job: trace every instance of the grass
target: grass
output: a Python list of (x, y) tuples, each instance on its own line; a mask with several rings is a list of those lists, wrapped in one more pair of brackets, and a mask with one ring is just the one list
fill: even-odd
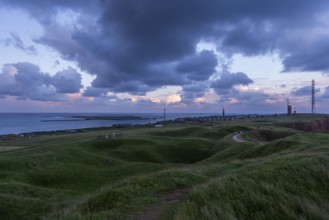
[(328, 160), (320, 159), (296, 160), (286, 159), (264, 163), (261, 167), (250, 166), (246, 169), (242, 169), (232, 174), (226, 175), (196, 189), (182, 205), (176, 210), (175, 219), (212, 219), (216, 218), (229, 219), (327, 219), (328, 215), (328, 172), (323, 168), (329, 165)]
[[(315, 116), (284, 117), (258, 120), (247, 119), (206, 126), (167, 125), (163, 128), (99, 129), (73, 134), (61, 134), (55, 137), (46, 133), (37, 135), (31, 139), (20, 138), (0, 141), (0, 219), (129, 219), (139, 216), (154, 216), (165, 219), (328, 219), (329, 211), (329, 133), (325, 131), (303, 132), (285, 127), (286, 123), (301, 123), (305, 121), (320, 120), (322, 116)], [(241, 130), (248, 131), (242, 137), (248, 141), (238, 144), (232, 140), (233, 133)], [(122, 133), (122, 138), (110, 140), (98, 140), (98, 134)], [(179, 191), (182, 195), (172, 203), (167, 199)]]

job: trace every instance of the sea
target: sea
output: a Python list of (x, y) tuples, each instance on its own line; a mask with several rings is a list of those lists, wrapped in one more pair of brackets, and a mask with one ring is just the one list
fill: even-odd
[[(115, 113), (43, 113), (0, 113), (0, 135), (11, 134), (17, 134), (46, 131), (67, 130), (89, 128), (106, 127), (110, 127), (115, 124), (124, 124), (135, 125), (155, 123), (163, 120), (163, 114), (157, 113), (131, 113), (127, 114)], [(166, 120), (173, 120), (178, 118), (197, 117), (203, 117), (213, 115), (215, 115), (210, 113), (166, 113)], [(117, 120), (108, 120), (112, 117)], [(85, 119), (89, 117), (89, 120)]]

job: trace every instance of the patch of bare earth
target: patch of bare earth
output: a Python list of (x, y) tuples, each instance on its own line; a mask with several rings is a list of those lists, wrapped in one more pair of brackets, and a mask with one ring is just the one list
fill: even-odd
[(288, 124), (287, 127), (299, 130), (306, 131), (328, 131), (329, 129), (329, 120), (328, 118), (326, 119), (316, 120), (312, 122), (309, 122), (297, 124), (296, 123)]
[(170, 207), (175, 205), (179, 203), (186, 198), (186, 195), (191, 191), (188, 189), (180, 189), (173, 192), (162, 195), (160, 195), (161, 199), (160, 203), (154, 204), (148, 207), (144, 210), (135, 214), (131, 219), (138, 220), (156, 220), (160, 219), (165, 210), (166, 210)]

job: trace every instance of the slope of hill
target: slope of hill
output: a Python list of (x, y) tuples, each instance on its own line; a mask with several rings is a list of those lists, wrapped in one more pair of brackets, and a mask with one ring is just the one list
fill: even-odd
[[(97, 130), (80, 133), (51, 136), (46, 133), (29, 139), (19, 138), (0, 141), (0, 219), (157, 219), (161, 218), (168, 219), (329, 219), (329, 132), (324, 130), (308, 132), (297, 130), (287, 124), (309, 123), (325, 116), (304, 116), (300, 117), (269, 118), (264, 120), (248, 119), (218, 123), (211, 126), (203, 126), (169, 125), (163, 128), (140, 128)], [(247, 132), (241, 136), (246, 142), (235, 142), (232, 138), (233, 134), (242, 130)], [(114, 139), (98, 139), (97, 135), (119, 133), (122, 137)]]

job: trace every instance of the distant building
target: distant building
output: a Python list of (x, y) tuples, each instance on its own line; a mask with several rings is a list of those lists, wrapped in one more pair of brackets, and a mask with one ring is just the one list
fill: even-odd
[(222, 117), (225, 117), (225, 108), (223, 106)]

